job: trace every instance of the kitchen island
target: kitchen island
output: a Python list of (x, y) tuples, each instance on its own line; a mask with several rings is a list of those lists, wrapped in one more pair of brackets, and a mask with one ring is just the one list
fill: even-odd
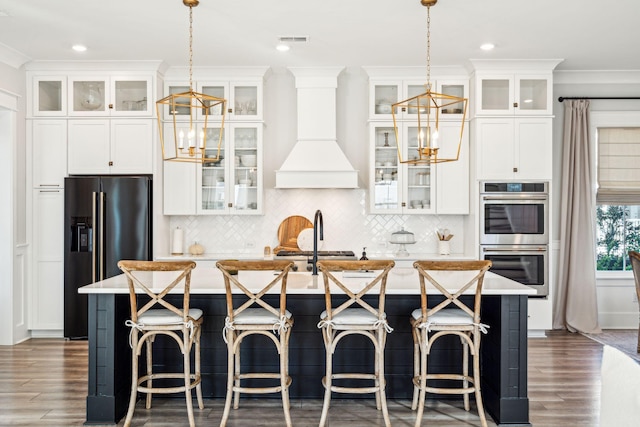
[[(534, 294), (533, 289), (489, 272), (485, 276), (481, 319), (491, 327), (482, 342), (482, 389), (485, 408), (498, 425), (514, 424), (529, 425), (527, 387), (527, 295)], [(81, 288), (79, 292), (89, 295), (89, 383), (86, 424), (117, 423), (126, 411), (130, 388), (131, 352), (128, 346), (129, 329), (124, 324), (129, 315), (128, 284), (123, 274)], [(321, 398), (323, 394), (321, 379), (324, 374), (324, 349), (321, 333), (316, 326), (324, 305), (324, 291), (322, 277), (300, 272), (289, 273), (287, 305), (296, 320), (290, 339), (290, 371), (293, 381), (290, 391), (292, 398)], [(417, 272), (410, 268), (397, 267), (388, 275), (386, 308), (389, 324), (395, 329), (388, 337), (385, 355), (387, 394), (389, 399), (411, 399), (412, 393), (413, 345), (408, 315), (420, 304)], [(221, 273), (215, 268), (197, 267), (191, 275), (191, 306), (201, 308), (205, 314), (201, 341), (203, 394), (207, 397), (224, 398), (226, 383), (226, 346), (221, 338), (226, 310), (224, 282)], [(368, 343), (354, 338), (335, 354), (335, 371), (358, 363), (366, 368), (374, 363)], [(243, 363), (267, 369), (277, 363), (273, 354), (262, 351), (261, 336), (248, 343), (242, 354)], [(434, 349), (429, 363), (430, 371), (436, 371), (459, 365), (459, 353), (454, 340), (447, 348)], [(179, 366), (182, 358), (175, 358), (175, 351), (162, 352), (163, 343), (160, 339), (154, 347), (154, 365)], [(243, 277), (242, 281), (260, 283), (271, 276), (270, 272), (255, 273), (241, 272), (253, 276)], [(159, 287), (167, 282), (163, 276), (174, 273), (150, 273), (147, 282)], [(442, 297), (433, 289), (429, 289), (429, 305), (438, 303)], [(363, 284), (368, 278), (345, 279)], [(444, 273), (454, 282), (458, 273)], [(180, 300), (181, 294), (178, 288), (172, 297)], [(274, 293), (266, 298), (278, 298)]]

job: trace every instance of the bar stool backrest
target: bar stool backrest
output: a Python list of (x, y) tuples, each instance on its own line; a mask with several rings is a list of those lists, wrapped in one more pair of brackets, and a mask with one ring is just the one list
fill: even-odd
[[(286, 313), (286, 289), (288, 274), (293, 265), (293, 261), (277, 260), (257, 260), (253, 261), (221, 260), (216, 263), (217, 268), (222, 272), (225, 284), (226, 294), (227, 312), (230, 322), (233, 322), (234, 317), (251, 307), (258, 305), (281, 319)], [(240, 276), (242, 271), (275, 271), (279, 273), (265, 285), (254, 291), (248, 289), (253, 285), (240, 282)], [(280, 292), (279, 307), (274, 307), (266, 302), (262, 299), (271, 289), (280, 283)], [(246, 300), (235, 308), (233, 301), (233, 288), (239, 289), (246, 296)]]
[[(385, 315), (384, 310), (387, 279), (389, 271), (394, 267), (395, 263), (393, 260), (322, 260), (317, 262), (318, 269), (322, 272), (324, 281), (325, 291), (325, 297), (327, 316), (327, 321), (331, 321), (333, 317), (346, 309), (356, 305), (365, 309), (376, 316), (380, 321), (384, 321)], [(349, 285), (338, 279), (334, 273), (340, 271), (376, 272), (376, 274), (373, 280), (359, 290), (354, 292)], [(332, 307), (331, 292), (331, 284), (335, 284), (347, 297), (346, 301), (336, 307)], [(373, 307), (362, 298), (366, 295), (371, 294), (379, 286), (378, 293), (379, 297), (378, 302), (378, 307)]]
[(630, 259), (632, 268), (634, 276), (636, 288), (638, 299), (640, 302), (640, 253), (636, 251), (630, 251), (628, 252)]
[[(491, 266), (492, 262), (488, 260), (465, 260), (463, 261), (417, 261), (413, 264), (419, 274), (419, 279), (421, 294), (421, 314), (422, 322), (427, 322), (429, 317), (446, 308), (451, 308), (452, 305), (462, 310), (474, 319), (474, 323), (480, 323), (480, 314), (481, 298), (484, 276)], [(445, 272), (447, 271), (467, 271), (471, 272), (467, 278), (466, 282), (453, 285), (449, 283), (443, 285), (436, 280), (437, 273), (432, 272)], [(426, 284), (427, 281), (446, 298), (443, 301), (431, 308), (428, 307)], [(458, 299), (470, 289), (473, 289), (474, 300), (473, 309)]]
[[(127, 277), (129, 288), (131, 312), (131, 321), (138, 323), (138, 317), (155, 306), (159, 305), (183, 318), (185, 325), (189, 320), (190, 286), (191, 272), (196, 267), (196, 263), (192, 261), (148, 261), (122, 260), (118, 262), (118, 266)], [(183, 281), (183, 307), (177, 307), (163, 299), (177, 286)], [(159, 278), (166, 279), (166, 284), (158, 291), (151, 290), (151, 285), (157, 285)], [(151, 299), (139, 308), (138, 306), (138, 297), (145, 294)], [(135, 292), (142, 289), (143, 293)], [(153, 274), (144, 274), (148, 271)], [(159, 272), (163, 274), (154, 274)]]

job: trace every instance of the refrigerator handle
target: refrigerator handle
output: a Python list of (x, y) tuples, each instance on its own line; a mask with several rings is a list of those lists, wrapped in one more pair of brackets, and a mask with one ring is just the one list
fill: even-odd
[(92, 282), (94, 283), (98, 281), (97, 276), (96, 266), (97, 262), (97, 247), (96, 220), (98, 216), (97, 213), (97, 193), (92, 191), (92, 213), (91, 232), (93, 237), (92, 240), (92, 253), (91, 257), (92, 267)]
[(105, 206), (105, 193), (101, 191), (97, 194), (99, 194), (99, 232), (100, 255), (98, 259), (99, 263), (99, 280), (104, 280), (105, 266), (105, 254), (104, 247), (105, 249), (104, 234), (104, 228)]

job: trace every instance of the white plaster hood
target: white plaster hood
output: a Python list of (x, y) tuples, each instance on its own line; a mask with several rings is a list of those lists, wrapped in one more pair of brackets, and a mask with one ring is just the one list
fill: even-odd
[(297, 95), (297, 142), (283, 163), (280, 169), (276, 171), (276, 188), (357, 188), (357, 172), (339, 146), (336, 139), (336, 99), (337, 77), (344, 67), (292, 67), (288, 69), (295, 75)]

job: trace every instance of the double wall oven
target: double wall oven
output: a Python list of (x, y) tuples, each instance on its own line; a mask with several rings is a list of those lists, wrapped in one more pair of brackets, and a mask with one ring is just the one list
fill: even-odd
[(548, 182), (481, 182), (480, 197), (480, 254), (482, 259), (492, 260), (493, 264), (491, 271), (534, 288), (538, 297), (548, 296), (549, 265), (548, 260), (549, 234), (549, 205)]

